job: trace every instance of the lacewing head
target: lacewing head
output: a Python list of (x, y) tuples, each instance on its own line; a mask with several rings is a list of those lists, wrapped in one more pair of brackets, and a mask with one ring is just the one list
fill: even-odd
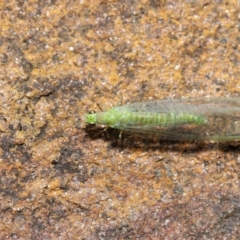
[(122, 116), (121, 112), (117, 111), (116, 108), (113, 108), (106, 112), (94, 113), (96, 112), (90, 112), (89, 114), (85, 115), (85, 122), (89, 124), (100, 124), (109, 126), (113, 127), (119, 120)]
[(96, 124), (97, 122), (97, 114), (95, 112), (91, 111), (90, 113), (85, 115), (85, 122), (89, 124)]

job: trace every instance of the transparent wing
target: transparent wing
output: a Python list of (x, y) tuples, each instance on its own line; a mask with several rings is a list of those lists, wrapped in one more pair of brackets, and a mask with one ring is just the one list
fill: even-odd
[(227, 127), (227, 125), (223, 126), (225, 124), (219, 124), (217, 121), (214, 125), (205, 124), (201, 125), (187, 124), (179, 125), (172, 127), (166, 126), (164, 127), (160, 126), (140, 127), (141, 126), (134, 127), (130, 127), (122, 129), (122, 130), (126, 131), (139, 133), (144, 134), (148, 134), (158, 136), (162, 139), (177, 140), (184, 140), (205, 141), (224, 142), (231, 141), (240, 140), (240, 125), (235, 122), (231, 122)]
[(153, 113), (179, 113), (198, 114), (206, 116), (206, 115), (217, 114), (227, 115), (233, 113), (240, 112), (240, 97), (232, 97), (230, 98), (200, 98), (178, 99), (171, 99), (155, 101), (146, 102), (138, 103), (133, 103), (119, 107), (117, 107), (120, 111), (122, 107), (123, 108), (131, 110), (132, 112)]
[(186, 122), (179, 124), (177, 123), (173, 124), (142, 126), (127, 126), (121, 130), (139, 133), (157, 135), (162, 139), (179, 140), (213, 141), (220, 142), (240, 140), (240, 98), (206, 98), (182, 99), (164, 100), (141, 103), (135, 103), (123, 106), (125, 108), (129, 108), (132, 112), (147, 113), (145, 114), (154, 113), (178, 113), (195, 114), (199, 116), (203, 116), (206, 120), (206, 122), (202, 124), (198, 124)]

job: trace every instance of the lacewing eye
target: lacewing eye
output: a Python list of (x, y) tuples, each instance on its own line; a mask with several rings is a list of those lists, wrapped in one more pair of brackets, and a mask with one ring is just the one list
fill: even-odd
[(93, 114), (97, 112), (93, 110), (92, 110), (91, 110), (87, 113), (89, 114)]

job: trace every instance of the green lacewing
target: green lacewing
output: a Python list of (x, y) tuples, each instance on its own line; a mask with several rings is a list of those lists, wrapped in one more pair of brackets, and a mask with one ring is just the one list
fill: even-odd
[(178, 99), (171, 99), (145, 102), (133, 103), (121, 106), (113, 107), (108, 111), (97, 113), (90, 113), (85, 116), (86, 123), (91, 124), (100, 124), (123, 131), (134, 132), (142, 134), (151, 134), (157, 136), (162, 139), (171, 140), (184, 140), (223, 142), (240, 140), (240, 97), (228, 97), (224, 98), (200, 98)]

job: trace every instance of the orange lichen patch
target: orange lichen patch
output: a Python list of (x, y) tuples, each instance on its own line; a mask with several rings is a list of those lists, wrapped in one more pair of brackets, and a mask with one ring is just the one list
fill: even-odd
[(43, 192), (47, 185), (47, 184), (46, 180), (37, 178), (37, 179), (28, 184), (27, 185), (25, 188), (25, 192), (22, 192), (21, 197), (24, 197), (26, 193), (26, 197), (33, 197), (35, 198), (38, 194)]
[(61, 148), (63, 143), (67, 141), (67, 139), (65, 138), (59, 138), (50, 142), (48, 141), (42, 141), (38, 143), (35, 144), (32, 148), (33, 157), (35, 161), (44, 161), (50, 162), (59, 158), (60, 154), (59, 151)]
[(59, 189), (61, 185), (61, 180), (58, 178), (53, 179), (51, 182), (48, 183), (48, 189), (53, 190)]
[(7, 132), (8, 131), (8, 127), (6, 121), (5, 122), (3, 118), (1, 121), (0, 119), (0, 132)]

